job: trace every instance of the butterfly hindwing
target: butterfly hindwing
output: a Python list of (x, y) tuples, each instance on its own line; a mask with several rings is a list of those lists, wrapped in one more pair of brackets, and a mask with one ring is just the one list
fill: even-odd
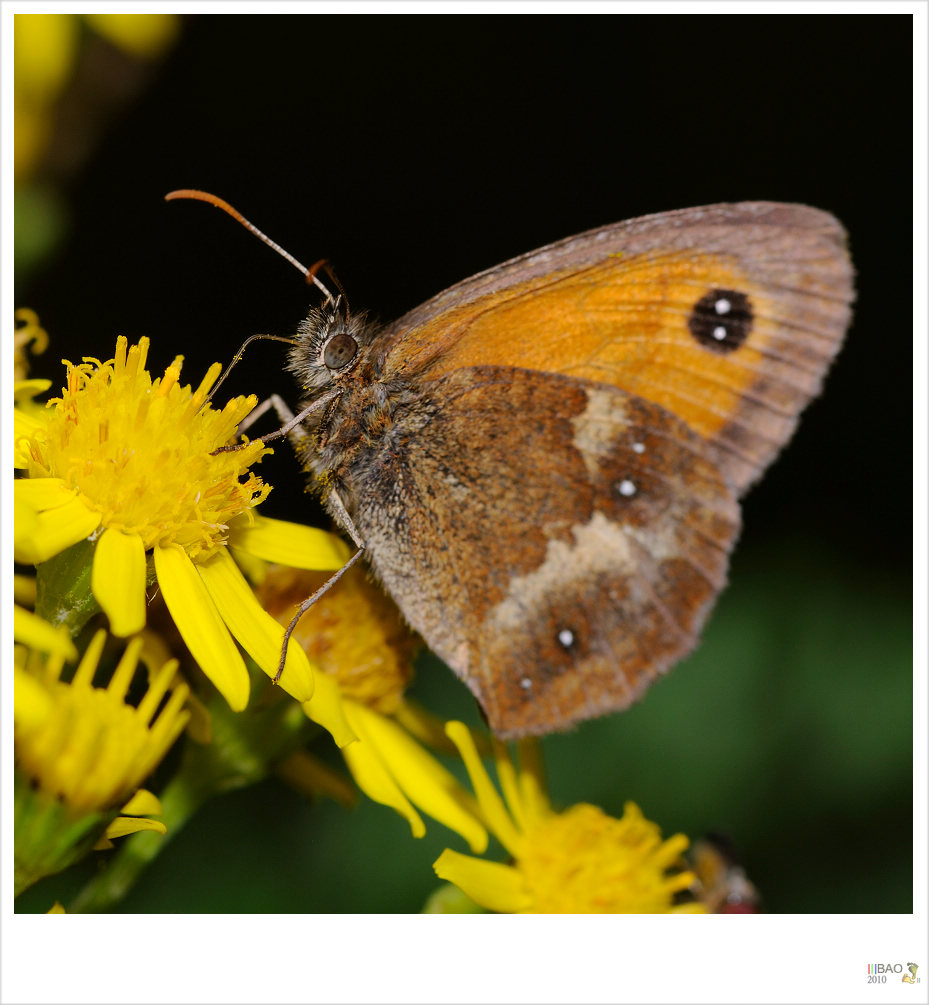
[(353, 497), (354, 518), (378, 575), (425, 640), (472, 688), (496, 733), (503, 737), (543, 732), (553, 720), (563, 725), (627, 706), (661, 672), (691, 649), (713, 600), (724, 584), (728, 554), (738, 529), (738, 505), (695, 434), (664, 409), (620, 390), (561, 375), (491, 366), (458, 370), (423, 385), (418, 399), (396, 415), (382, 450), (365, 458), (365, 492)]

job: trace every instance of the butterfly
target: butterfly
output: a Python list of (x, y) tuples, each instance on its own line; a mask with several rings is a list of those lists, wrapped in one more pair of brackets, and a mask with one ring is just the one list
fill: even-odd
[[(802, 205), (746, 201), (687, 209), (628, 220), (554, 243), (466, 279), (386, 326), (371, 324), (311, 275), (326, 293), (292, 338), (289, 366), (303, 388), (303, 461), (334, 519), (349, 532), (412, 627), (471, 689), (495, 734), (504, 739), (549, 733), (626, 707), (695, 646), (707, 617), (725, 583), (729, 557), (740, 529), (740, 499), (790, 439), (802, 408), (817, 394), (850, 322), (854, 277), (844, 230), (832, 214)], [(219, 199), (187, 190), (182, 195), (206, 199), (242, 218)]]

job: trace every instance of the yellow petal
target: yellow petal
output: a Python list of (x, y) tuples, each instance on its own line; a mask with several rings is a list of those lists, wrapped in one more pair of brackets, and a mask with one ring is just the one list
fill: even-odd
[[(446, 720), (427, 710), (408, 695), (404, 695), (396, 711), (391, 713), (393, 718), (411, 735), (433, 751), (450, 755), (457, 759), (460, 757), (458, 749), (445, 732)], [(491, 748), (488, 736), (483, 734), (471, 735), (479, 754), (483, 757), (490, 754)]]
[[(263, 582), (268, 573), (269, 568), (271, 564), (242, 548), (229, 544), (229, 550), (237, 565), (249, 581), (254, 584)], [(230, 532), (230, 537), (234, 536)]]
[(141, 647), (138, 651), (138, 659), (148, 668), (150, 678), (167, 662), (172, 658), (171, 651), (163, 637), (155, 631), (147, 630), (138, 635), (141, 641)]
[(28, 510), (22, 511), (22, 494), (15, 491), (15, 486), (31, 479), (20, 479), (14, 486), (14, 557), (17, 562), (38, 564), (49, 559), (74, 544), (88, 537), (100, 525), (100, 514), (88, 509), (82, 501), (74, 497), (62, 505), (32, 513)]
[[(142, 634), (138, 633), (128, 641), (107, 685), (106, 689), (115, 700), (124, 702), (138, 665), (140, 653), (144, 645)], [(151, 672), (149, 676), (150, 681), (152, 676)], [(177, 665), (176, 659), (173, 665)]]
[(315, 688), (313, 696), (309, 701), (303, 703), (303, 708), (307, 716), (328, 730), (339, 748), (344, 748), (358, 739), (348, 722), (344, 712), (342, 699), (336, 680), (324, 673), (317, 673), (315, 677)]
[(82, 653), (80, 662), (73, 676), (71, 684), (73, 688), (81, 687), (86, 688), (92, 687), (93, 678), (97, 670), (107, 637), (105, 629), (101, 628), (96, 631)]
[(67, 487), (62, 479), (56, 478), (24, 478), (14, 481), (14, 498), (17, 503), (30, 508), (38, 512), (64, 505), (73, 501), (77, 494), (74, 490)]
[(66, 629), (52, 625), (37, 615), (14, 604), (13, 635), (15, 640), (26, 644), (31, 648), (45, 653), (57, 655), (69, 660), (77, 660), (77, 651)]
[(359, 741), (346, 747), (342, 752), (350, 771), (359, 787), (373, 800), (394, 809), (410, 823), (413, 836), (419, 838), (425, 834), (425, 826), (420, 816), (393, 779), (383, 762), (376, 748), (362, 736)]
[(53, 711), (53, 702), (48, 690), (34, 677), (14, 664), (14, 724), (17, 730), (22, 730), (29, 734), (34, 733), (44, 725)]
[[(266, 674), (273, 678), (278, 670), (284, 631), (280, 624), (260, 606), (252, 590), (226, 549), (221, 549), (207, 560), (197, 563), (196, 567), (220, 615), (234, 636)], [(279, 684), (301, 703), (310, 700), (314, 691), (314, 675), (304, 651), (292, 640), (288, 646), (287, 660)]]
[(125, 637), (141, 631), (146, 621), (145, 597), (146, 565), (144, 543), (139, 535), (126, 533), (114, 528), (108, 528), (102, 534), (95, 547), (91, 588), (94, 596), (109, 619), (111, 633), (119, 637)]
[(79, 38), (78, 21), (70, 14), (28, 14), (17, 15), (15, 27), (14, 57), (17, 91), (21, 88), (26, 96), (49, 102), (65, 84), (76, 56)]
[(465, 765), (486, 824), (511, 855), (518, 858), (522, 845), (522, 839), (482, 764), (470, 732), (461, 722), (451, 721), (446, 725), (446, 732), (458, 748)]
[(104, 14), (83, 14), (84, 18), (101, 34), (118, 47), (133, 56), (142, 59), (153, 58), (174, 42), (179, 30), (180, 22), (176, 14), (170, 13), (148, 14), (129, 13), (119, 14)]
[(61, 902), (56, 901), (53, 906), (49, 909), (48, 914), (54, 913), (65, 914), (66, 912), (64, 908), (60, 903)]
[(521, 803), (526, 820), (526, 829), (530, 829), (537, 821), (552, 814), (551, 805), (546, 792), (541, 743), (534, 737), (520, 741), (518, 745), (520, 766), (519, 779), (519, 787)]
[(244, 549), (265, 560), (293, 567), (314, 570), (339, 570), (351, 556), (351, 550), (340, 538), (323, 530), (255, 514), (251, 527), (244, 522), (231, 531), (230, 542), (233, 546)]
[(497, 863), (481, 860), (446, 849), (435, 862), (433, 868), (439, 877), (455, 884), (474, 901), (490, 910), (502, 913), (515, 913), (528, 911), (532, 902), (521, 875), (516, 869)]
[(13, 575), (13, 596), (15, 601), (27, 607), (35, 607), (37, 593), (36, 578), (37, 577), (17, 574)]
[(129, 816), (144, 816), (149, 815), (158, 816), (162, 815), (162, 808), (159, 800), (154, 794), (145, 789), (139, 789), (122, 808), (120, 812)]
[(689, 839), (686, 835), (679, 833), (664, 841), (653, 854), (652, 859), (657, 869), (669, 869), (677, 863), (683, 853), (690, 845)]
[(290, 786), (310, 799), (320, 796), (328, 797), (346, 807), (355, 806), (358, 798), (358, 791), (345, 776), (335, 771), (319, 759), (302, 750), (297, 750), (275, 766), (275, 774), (286, 782)]
[(156, 546), (154, 550), (155, 570), (168, 609), (184, 640), (196, 661), (235, 711), (241, 711), (247, 705), (249, 692), (249, 678), (244, 662), (195, 567), (184, 551), (179, 548)]
[(14, 402), (27, 401), (49, 389), (52, 385), (52, 381), (44, 378), (28, 378), (14, 383)]
[(394, 779), (406, 795), (419, 809), (464, 837), (473, 852), (481, 853), (487, 849), (488, 834), (475, 815), (476, 807), (469, 809), (473, 801), (449, 771), (392, 720), (358, 703), (345, 700), (344, 705), (349, 722), (365, 743), (373, 743)]
[(697, 878), (694, 872), (685, 871), (667, 877), (663, 885), (665, 890), (674, 893), (690, 888), (696, 882)]
[(527, 821), (522, 804), (518, 778), (515, 768), (504, 744), (494, 740), (492, 746), (495, 767), (498, 781), (505, 804), (516, 826), (520, 831), (525, 832), (527, 825)]
[(107, 840), (124, 836), (143, 830), (155, 831), (165, 835), (167, 829), (165, 824), (159, 821), (146, 818), (130, 817), (117, 817), (107, 827), (103, 837)]
[(46, 426), (44, 422), (29, 415), (19, 409), (14, 409), (14, 468), (26, 469), (31, 458), (28, 446), (28, 440)]

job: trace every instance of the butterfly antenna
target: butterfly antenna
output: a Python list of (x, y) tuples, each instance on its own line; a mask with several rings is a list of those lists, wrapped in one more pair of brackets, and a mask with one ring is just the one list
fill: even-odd
[(249, 337), (242, 345), (231, 361), (227, 366), (198, 409), (198, 412), (211, 401), (236, 364), (240, 362), (248, 345), (257, 340), (270, 340), (282, 342), (292, 346), (297, 344), (296, 338), (266, 334), (257, 334)]
[(262, 241), (287, 260), (304, 275), (308, 283), (313, 283), (330, 301), (335, 299), (331, 292), (316, 274), (316, 270), (326, 263), (322, 260), (309, 270), (293, 256), (261, 231), (226, 201), (208, 192), (191, 189), (180, 189), (168, 193), (165, 197), (166, 202), (178, 199), (189, 199), (206, 202), (224, 211)]
[(341, 299), (344, 304), (344, 310), (346, 318), (350, 316), (350, 307), (345, 290), (334, 270), (332, 266), (327, 260), (323, 259), (320, 263), (317, 263), (317, 267), (321, 266), (325, 268), (326, 273), (339, 292)]

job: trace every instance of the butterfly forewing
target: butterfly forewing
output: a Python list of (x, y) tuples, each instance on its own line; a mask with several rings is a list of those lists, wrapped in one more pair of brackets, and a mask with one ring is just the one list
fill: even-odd
[(391, 326), (385, 373), (414, 373), (429, 377), (472, 365), (511, 365), (608, 383), (660, 405), (688, 424), (707, 443), (707, 451), (738, 494), (756, 479), (791, 435), (800, 411), (819, 390), (824, 374), (841, 343), (850, 315), (852, 276), (843, 229), (831, 215), (808, 207), (767, 203), (750, 203), (704, 207), (629, 221), (560, 242), (460, 283)]

